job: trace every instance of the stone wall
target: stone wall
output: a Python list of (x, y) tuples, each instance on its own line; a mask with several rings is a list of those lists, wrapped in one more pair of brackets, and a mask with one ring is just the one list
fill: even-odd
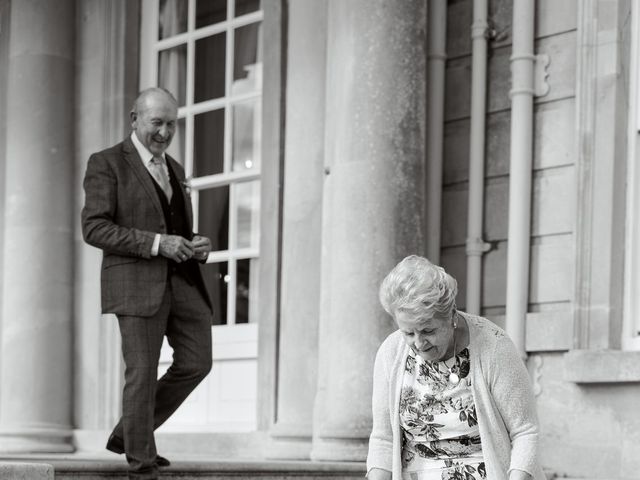
[[(621, 258), (624, 254), (624, 182), (627, 78), (628, 71), (629, 3), (624, 1), (536, 1), (536, 51), (550, 56), (548, 71), (549, 94), (535, 99), (534, 176), (532, 207), (529, 306), (527, 321), (528, 364), (537, 398), (541, 427), (541, 458), (546, 471), (573, 478), (637, 479), (640, 466), (640, 415), (635, 407), (640, 394), (637, 372), (620, 375), (620, 356), (636, 355), (618, 351), (616, 355), (605, 353), (619, 348), (623, 281)], [(483, 313), (500, 325), (504, 320), (506, 281), (509, 170), (510, 72), (512, 2), (505, 0), (490, 1), (490, 20), (494, 30), (490, 41), (485, 198), (485, 238), (493, 247), (483, 261)], [(469, 107), (471, 50), (470, 35), (472, 1), (449, 1), (444, 191), (443, 205), (442, 264), (460, 280), (459, 304), (464, 306), (466, 266), (465, 248), (468, 183)], [(609, 367), (611, 375), (592, 380), (586, 371), (587, 359)]]
[[(551, 58), (548, 81), (551, 87), (547, 96), (536, 98), (535, 115), (534, 158), (530, 301), (532, 311), (568, 310), (572, 295), (572, 257), (575, 202), (575, 155), (574, 114), (575, 110), (576, 2), (538, 2), (536, 41), (537, 53), (547, 53)], [(485, 173), (485, 240), (493, 245), (484, 260), (482, 305), (484, 313), (491, 316), (503, 315), (505, 306), (508, 215), (510, 106), (511, 1), (490, 1), (490, 22), (494, 31), (490, 44), (487, 131)], [(459, 306), (464, 307), (466, 267), (465, 246), (467, 221), (468, 195), (471, 52), (470, 32), (472, 1), (450, 2), (448, 17), (446, 101), (445, 106), (445, 154), (442, 224), (442, 264), (460, 281)]]

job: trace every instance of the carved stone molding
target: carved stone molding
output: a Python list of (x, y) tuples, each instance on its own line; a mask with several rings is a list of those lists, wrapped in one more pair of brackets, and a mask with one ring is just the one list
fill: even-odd
[(624, 191), (621, 173), (624, 169), (626, 142), (619, 137), (626, 132), (627, 113), (621, 98), (625, 95), (624, 80), (619, 73), (621, 63), (620, 12), (603, 14), (597, 0), (586, 0), (578, 3), (578, 13), (576, 91), (576, 170), (577, 188), (575, 239), (574, 348), (617, 348), (620, 342), (618, 325), (621, 321), (622, 263), (624, 248)]
[(542, 394), (543, 384), (542, 380), (543, 356), (541, 355), (532, 355), (529, 360), (529, 367), (533, 390), (534, 395), (538, 397)]

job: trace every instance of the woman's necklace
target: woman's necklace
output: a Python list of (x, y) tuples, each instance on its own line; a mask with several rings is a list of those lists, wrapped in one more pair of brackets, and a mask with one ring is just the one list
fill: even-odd
[(456, 365), (456, 341), (457, 317), (457, 313), (453, 323), (454, 330), (453, 331), (453, 354), (454, 364), (450, 367), (446, 365), (449, 371), (448, 381), (453, 385), (457, 385), (460, 380), (458, 373), (458, 369)]
[[(442, 363), (448, 371), (447, 381), (452, 385), (456, 385), (460, 382), (459, 369), (456, 356), (457, 354), (457, 340), (456, 336), (457, 328), (457, 311), (453, 318), (453, 364), (450, 368), (444, 359), (438, 362), (429, 362), (438, 372), (439, 370), (438, 363)], [(415, 357), (417, 357), (421, 354), (413, 346), (409, 346)]]

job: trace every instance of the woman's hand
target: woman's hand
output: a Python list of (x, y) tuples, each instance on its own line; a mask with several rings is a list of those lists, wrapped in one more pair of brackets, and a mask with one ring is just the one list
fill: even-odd
[(377, 468), (372, 468), (369, 472), (366, 477), (369, 480), (391, 480), (392, 476), (391, 472), (383, 469)]
[(516, 469), (512, 469), (509, 475), (509, 480), (530, 480), (533, 478), (528, 473), (521, 470)]

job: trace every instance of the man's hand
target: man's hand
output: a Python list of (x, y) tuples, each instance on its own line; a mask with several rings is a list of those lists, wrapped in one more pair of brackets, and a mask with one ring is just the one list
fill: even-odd
[(193, 237), (192, 243), (194, 248), (194, 253), (193, 258), (199, 261), (204, 261), (207, 259), (208, 255), (211, 250), (211, 243), (209, 238), (199, 235)]
[(160, 238), (159, 250), (159, 254), (176, 262), (179, 263), (183, 262), (191, 258), (194, 254), (194, 244), (188, 240), (180, 236), (174, 235), (166, 235), (162, 234)]

